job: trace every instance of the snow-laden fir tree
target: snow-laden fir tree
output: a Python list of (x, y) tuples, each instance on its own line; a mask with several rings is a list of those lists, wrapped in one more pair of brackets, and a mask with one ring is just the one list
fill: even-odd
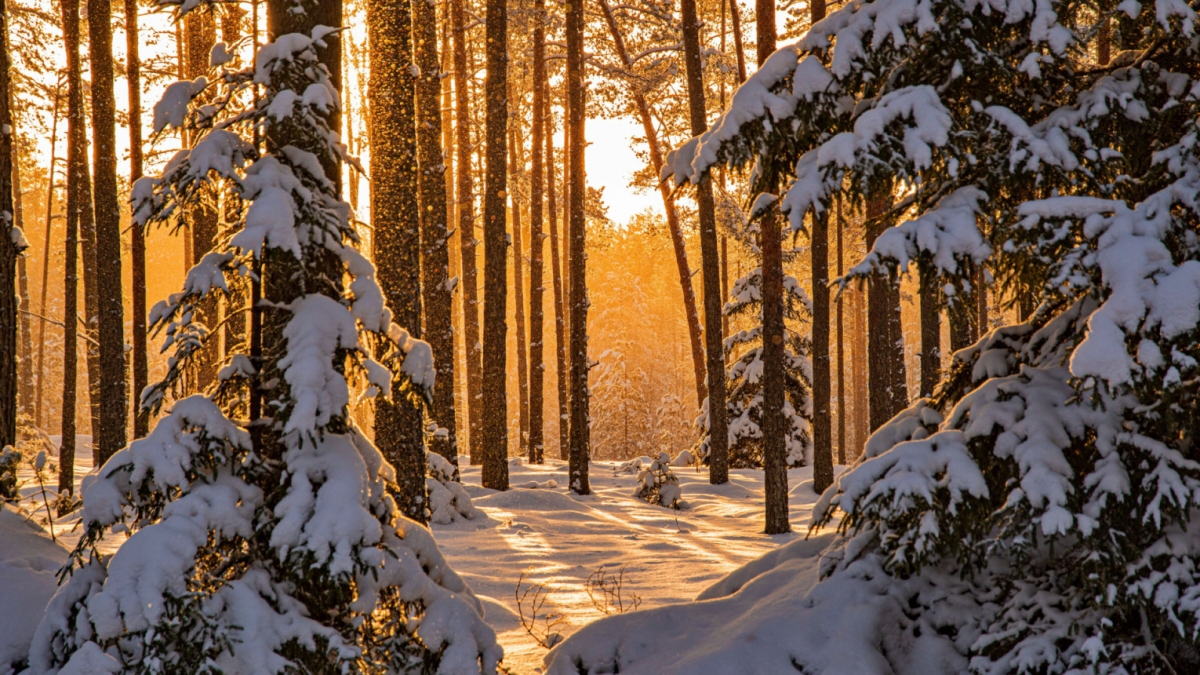
[[(223, 193), (225, 213), (234, 215), (224, 238), (189, 271), (182, 291), (154, 307), (150, 319), (171, 354), (166, 377), (141, 393), (146, 409), (170, 408), (151, 433), (120, 451), (82, 485), (85, 532), (35, 638), (29, 663), (34, 673), (74, 672), (181, 673), (494, 673), (501, 654), (492, 630), (482, 622), (480, 603), (443, 559), (427, 529), (400, 515), (388, 488), (395, 471), (349, 417), (350, 381), (362, 380), (369, 396), (427, 396), (433, 384), (430, 350), (392, 322), (369, 261), (360, 254), (349, 206), (339, 198), (329, 167), (350, 160), (329, 121), (338, 108), (338, 95), (319, 56), (332, 30), (318, 26), (311, 34), (286, 33), (259, 50), (250, 68), (229, 67), (224, 44), (213, 50), (214, 77), (172, 84), (154, 111), (156, 133), (183, 128), (196, 139), (191, 149), (177, 152), (158, 177), (141, 179), (134, 187), (134, 216), (140, 226), (170, 223), (211, 185)], [(198, 352), (219, 330), (197, 322), (196, 306), (207, 297), (223, 296), (252, 277), (262, 281), (262, 359), (256, 363), (248, 350), (228, 355), (212, 391), (167, 402), (181, 388)], [(256, 129), (265, 140), (265, 152), (254, 143)], [(233, 414), (249, 409), (251, 420)]]
[[(829, 15), (802, 39), (776, 52), (740, 90), (713, 129), (674, 152), (664, 173), (694, 182), (716, 165), (752, 165), (756, 186), (783, 185), (781, 195), (758, 195), (753, 211), (780, 210), (795, 231), (840, 196), (860, 209), (869, 196), (892, 193), (897, 201), (879, 218), (888, 228), (857, 273), (886, 267), (903, 272), (911, 261), (937, 277), (945, 299), (967, 292), (980, 264), (1003, 284), (1010, 304), (1028, 302), (1036, 309), (1026, 323), (998, 328), (955, 356), (952, 371), (932, 399), (920, 400), (874, 433), (859, 463), (841, 475), (816, 508), (816, 524), (836, 523), (845, 539), (826, 559), (824, 583), (877, 589), (871, 597), (874, 638), (858, 672), (920, 672), (921, 663), (937, 663), (944, 673), (1180, 673), (1200, 671), (1200, 539), (1191, 520), (1200, 499), (1199, 425), (1200, 357), (1200, 30), (1195, 3), (1177, 0), (1083, 2), (1079, 0), (856, 0)], [(808, 674), (833, 668), (828, 652), (793, 655), (792, 666)], [(818, 605), (830, 627), (851, 618), (843, 603)], [(1119, 53), (1101, 66), (1091, 49), (1107, 38)]]
[[(762, 413), (763, 394), (761, 268), (755, 268), (734, 283), (722, 313), (732, 319), (749, 318), (753, 327), (732, 334), (722, 342), (726, 359), (726, 402), (730, 468), (761, 468), (763, 464)], [(796, 329), (807, 321), (811, 310), (811, 300), (795, 278), (785, 275), (784, 286), (785, 350), (783, 415), (786, 423), (785, 440), (788, 467), (805, 466), (811, 462), (812, 450), (811, 424), (812, 402), (810, 387), (812, 372), (809, 357), (809, 339)], [(702, 412), (696, 420), (702, 434), (693, 452), (703, 465), (708, 463), (710, 433), (707, 413)], [(707, 410), (707, 403), (700, 408)]]

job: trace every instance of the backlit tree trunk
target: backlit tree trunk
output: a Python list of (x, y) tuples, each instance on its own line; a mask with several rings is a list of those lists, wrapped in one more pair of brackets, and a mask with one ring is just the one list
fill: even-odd
[(938, 305), (938, 295), (940, 291), (933, 271), (929, 269), (920, 270), (919, 290), (921, 341), (920, 376), (920, 397), (931, 397), (938, 382), (941, 358), (940, 349), (940, 335), (941, 331), (940, 312)]
[(93, 178), (97, 268), (99, 367), (99, 429), (95, 436), (97, 464), (101, 464), (126, 444), (126, 393), (120, 216), (116, 174), (115, 113), (112, 44), (112, 16), (110, 0), (90, 0), (87, 4), (90, 52), (92, 127), (95, 172)]
[[(149, 416), (140, 408), (140, 393), (148, 384), (145, 235), (141, 227), (135, 224), (130, 227), (132, 282), (132, 394), (134, 413), (133, 438), (142, 438), (148, 433)], [(142, 177), (143, 167), (141, 115), (141, 84), (139, 51), (140, 35), (138, 25), (138, 0), (123, 0), (126, 25), (126, 72), (128, 91), (128, 121), (130, 145), (130, 186)]]
[(482, 443), (482, 344), (480, 340), (477, 265), (477, 243), (474, 218), (474, 194), (472, 176), (469, 93), (471, 77), (467, 62), (464, 0), (451, 0), (450, 10), (454, 36), (453, 49), (457, 188), (458, 220), (466, 371), (467, 411), (470, 463), (480, 464), (484, 454)]
[[(199, 7), (186, 15), (184, 22), (185, 46), (185, 76), (191, 80), (208, 75), (211, 51), (216, 41), (216, 25), (215, 8), (210, 5)], [(207, 200), (187, 213), (192, 239), (192, 259), (187, 263), (194, 265), (214, 248), (218, 234), (218, 223), (217, 196), (213, 190), (205, 189)], [(217, 336), (212, 334), (197, 359), (196, 385), (202, 392), (215, 383), (220, 356)], [(199, 320), (212, 329), (219, 323), (219, 312), (217, 298), (213, 295), (200, 303)], [(192, 138), (189, 143), (194, 143), (196, 139)]]
[[(410, 4), (404, 0), (371, 0), (366, 4), (370, 67), (368, 140), (371, 148), (371, 214), (375, 227), (372, 241), (378, 281), (393, 312), (395, 322), (417, 337), (421, 337), (420, 254), (416, 131), (415, 120), (414, 80), (408, 66), (412, 63)], [(392, 402), (378, 401), (375, 416), (375, 443), (396, 469), (401, 511), (409, 517), (424, 521), (425, 463), (422, 408), (418, 404), (398, 396)]]
[(585, 247), (585, 146), (584, 123), (585, 118), (584, 63), (584, 21), (583, 2), (568, 3), (566, 12), (568, 113), (566, 126), (567, 152), (569, 176), (568, 229), (569, 249), (568, 253), (569, 323), (569, 488), (577, 494), (590, 494), (588, 467), (590, 448), (587, 335), (587, 302)]
[(546, 77), (544, 55), (544, 39), (545, 13), (544, 0), (535, 0), (533, 21), (533, 87), (531, 145), (530, 234), (529, 356), (530, 360), (529, 397), (529, 460), (540, 465), (544, 460), (544, 357), (543, 262), (544, 240), (543, 204), (545, 180), (544, 141), (546, 134)]
[(15, 139), (9, 93), (11, 89), (10, 76), (10, 52), (8, 42), (8, 13), (4, 3), (0, 3), (0, 94), (0, 147), (0, 228), (0, 267), (0, 447), (16, 444), (16, 421), (18, 386), (17, 338), (18, 332), (18, 294), (16, 282), (18, 246), (10, 231), (15, 225), (13, 199), (13, 143)]
[[(518, 454), (525, 455), (527, 447), (529, 430), (529, 390), (524, 288), (524, 237), (522, 211), (519, 192), (515, 189), (510, 196), (510, 206), (513, 247), (512, 254), (514, 297), (514, 314), (516, 334), (518, 397)], [(514, 116), (514, 122), (510, 129), (509, 148), (509, 171), (515, 185), (520, 185), (524, 169), (523, 154), (517, 151), (521, 143), (519, 131), (520, 114)]]
[[(705, 176), (697, 188), (697, 197), (703, 278), (706, 363), (711, 441), (709, 456), (710, 483), (721, 484), (728, 481), (728, 445), (725, 400), (725, 377), (722, 328), (722, 299), (720, 289), (720, 265), (711, 179)], [(694, 137), (707, 130), (707, 126), (699, 38), (700, 25), (695, 0), (681, 0), (682, 34), (685, 58), (689, 104), (690, 130)]]
[(454, 334), (452, 322), (452, 290), (449, 285), (448, 217), (445, 164), (441, 146), (442, 133), (441, 84), (442, 74), (438, 52), (436, 3), (412, 2), (413, 43), (418, 74), (415, 88), (417, 112), (416, 127), (419, 173), (420, 232), (423, 305), (425, 318), (424, 335), (432, 347), (436, 371), (436, 385), (430, 414), (439, 427), (433, 435), (430, 448), (457, 466), (457, 433), (454, 403)]
[[(53, 227), (53, 212), (55, 189), (54, 169), (58, 159), (56, 155), (62, 79), (55, 85), (50, 145), (50, 161), (48, 175), (45, 218), (45, 229), (42, 253), (42, 272), (40, 298), (38, 310), (41, 317), (47, 317), (47, 308), (49, 281), (49, 261)], [(47, 323), (45, 318), (39, 318), (37, 335), (36, 382), (34, 397), (34, 424), (39, 430), (43, 429), (43, 417), (45, 372), (44, 363), (46, 342), (45, 335)], [(68, 56), (73, 52), (67, 35), (64, 31), (64, 45)], [(74, 44), (75, 54), (78, 55), (78, 35), (76, 34)]]
[(486, 180), (484, 200), (485, 291), (482, 388), (483, 429), (482, 442), (484, 456), (481, 478), (483, 487), (504, 490), (508, 488), (508, 463), (506, 364), (506, 274), (507, 252), (506, 229), (507, 183), (507, 0), (487, 0), (486, 25), (486, 78), (485, 82), (486, 128)]
[(556, 385), (559, 415), (558, 419), (559, 435), (559, 460), (569, 460), (569, 411), (567, 389), (566, 340), (564, 305), (564, 294), (560, 256), (558, 217), (555, 183), (555, 160), (552, 131), (553, 127), (549, 106), (547, 104), (546, 123), (548, 132), (545, 136), (548, 196), (548, 215), (551, 255), (552, 278), (555, 312), (556, 358)]

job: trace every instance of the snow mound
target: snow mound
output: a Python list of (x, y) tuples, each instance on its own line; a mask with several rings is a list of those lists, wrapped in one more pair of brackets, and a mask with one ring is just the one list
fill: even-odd
[(701, 593), (695, 602), (612, 616), (584, 627), (545, 656), (547, 675), (619, 673), (626, 675), (756, 675), (764, 673), (851, 673), (858, 675), (961, 673), (967, 661), (956, 652), (946, 626), (933, 626), (904, 617), (910, 602), (917, 599), (951, 608), (963, 601), (948, 577), (945, 586), (934, 587), (928, 580), (900, 583), (882, 572), (872, 556), (857, 561), (839, 574), (819, 582), (821, 562), (836, 540), (829, 535), (794, 541), (742, 567)]
[(0, 603), (0, 675), (8, 675), (18, 671), (28, 657), (29, 647), (39, 617), (57, 588), (56, 572), (67, 561), (67, 551), (54, 542), (36, 525), (30, 522), (7, 506), (0, 505)]
[(590, 510), (588, 506), (577, 501), (567, 494), (542, 490), (511, 490), (503, 492), (498, 492), (476, 499), (474, 503), (478, 507), (483, 507), (505, 509), (536, 509), (542, 511), (573, 511), (582, 512)]

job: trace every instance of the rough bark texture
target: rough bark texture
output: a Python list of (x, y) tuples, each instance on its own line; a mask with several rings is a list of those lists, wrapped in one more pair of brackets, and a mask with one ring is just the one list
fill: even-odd
[[(790, 532), (786, 459), (784, 406), (784, 341), (782, 243), (779, 222), (768, 215), (760, 224), (760, 249), (762, 256), (763, 398), (762, 427), (763, 432), (765, 531), (768, 535)], [(758, 41), (756, 57), (760, 67), (774, 51), (776, 34), (775, 7), (773, 0), (758, 0), (756, 7)], [(732, 5), (736, 14), (736, 0), (731, 0)], [(738, 24), (735, 18), (735, 32)]]
[[(420, 255), (416, 128), (415, 118), (414, 82), (408, 65), (412, 63), (410, 4), (404, 0), (371, 0), (366, 4), (370, 63), (368, 140), (371, 148), (371, 213), (374, 224), (373, 253), (380, 285), (394, 314), (393, 320), (416, 337), (421, 337)], [(424, 521), (425, 467), (422, 408), (418, 402), (398, 395), (392, 402), (378, 401), (375, 416), (375, 442), (397, 471), (398, 501), (404, 514)]]
[[(903, 350), (899, 328), (899, 292), (897, 284), (889, 278), (874, 274), (869, 280), (868, 301), (868, 345), (869, 372), (868, 377), (870, 431), (873, 432), (888, 420), (907, 403), (906, 387), (897, 383), (897, 369), (903, 379)], [(885, 192), (868, 199), (867, 216), (866, 247), (869, 251), (884, 226), (878, 221), (890, 204), (890, 193)]]
[(973, 342), (972, 338), (973, 326), (977, 311), (976, 301), (973, 293), (962, 293), (951, 299), (948, 308), (948, 313), (950, 333), (950, 347), (952, 353), (970, 346)]
[(544, 39), (545, 11), (544, 0), (536, 0), (534, 5), (533, 30), (533, 86), (531, 146), (530, 207), (530, 248), (529, 271), (530, 280), (529, 345), (530, 370), (529, 389), (529, 430), (528, 445), (530, 462), (541, 464), (544, 460), (544, 376), (545, 372), (544, 345), (543, 272), (544, 230), (543, 207), (545, 175), (544, 139), (546, 135), (546, 74), (544, 56)]
[(483, 340), (482, 398), (483, 422), (482, 444), (484, 455), (480, 481), (484, 487), (502, 490), (508, 489), (508, 463), (506, 364), (506, 281), (507, 111), (507, 0), (487, 0), (486, 35), (487, 39), (485, 92), (486, 182), (484, 200), (485, 296)]
[(17, 338), (18, 328), (17, 258), (19, 252), (11, 230), (15, 225), (13, 199), (13, 144), (14, 138), (10, 105), (10, 54), (8, 42), (8, 15), (5, 3), (0, 2), (0, 93), (0, 157), (0, 448), (16, 443), (18, 380)]
[(940, 365), (941, 361), (940, 344), (941, 325), (938, 298), (939, 289), (936, 278), (930, 270), (921, 270), (919, 281), (920, 322), (921, 336), (920, 377), (920, 397), (931, 397), (940, 377)]
[(457, 467), (457, 432), (454, 403), (454, 334), (452, 322), (452, 290), (449, 285), (448, 216), (446, 188), (446, 170), (442, 148), (441, 84), (442, 74), (438, 52), (436, 3), (412, 2), (413, 45), (418, 73), (415, 89), (417, 111), (416, 126), (419, 178), (421, 267), (424, 314), (424, 339), (431, 345), (436, 367), (436, 385), (429, 413), (438, 426), (429, 447)]
[[(728, 481), (728, 440), (725, 401), (725, 378), (722, 327), (722, 300), (720, 288), (720, 265), (711, 179), (705, 176), (698, 186), (697, 197), (703, 277), (706, 363), (711, 441), (709, 459), (710, 483), (722, 484)], [(682, 34), (685, 58), (689, 104), (690, 131), (694, 137), (707, 131), (706, 111), (700, 51), (699, 30), (700, 26), (695, 0), (681, 0)]]
[[(70, 92), (69, 110), (79, 112), (68, 116), (67, 179), (67, 200), (65, 213), (64, 260), (64, 322), (62, 399), (61, 440), (59, 456), (58, 492), (69, 492), (74, 490), (74, 467), (76, 451), (77, 363), (78, 322), (74, 318), (78, 312), (78, 288), (79, 284), (78, 263), (80, 213), (89, 206), (81, 203), (81, 186), (89, 181), (86, 153), (86, 128), (82, 113), (82, 91), (74, 87)], [(65, 0), (62, 4), (64, 39), (78, 44), (79, 24), (78, 0)], [(78, 52), (67, 51), (68, 67), (73, 59), (78, 67)]]
[[(548, 217), (551, 253), (551, 260), (555, 315), (556, 357), (556, 384), (559, 415), (558, 419), (559, 435), (559, 460), (569, 460), (569, 440), (567, 380), (564, 299), (558, 230), (558, 212), (555, 185), (555, 159), (552, 133), (547, 133), (545, 137), (548, 196)], [(553, 129), (552, 118), (547, 105), (546, 121), (548, 131)]]
[(94, 164), (93, 189), (96, 235), (99, 362), (99, 431), (94, 430), (97, 464), (102, 464), (126, 444), (126, 395), (120, 216), (117, 185), (115, 130), (114, 73), (112, 51), (112, 16), (110, 0), (89, 0), (87, 7), (90, 52), (92, 132), (94, 147)]
[(100, 430), (94, 430), (96, 464), (100, 465), (125, 445), (125, 417), (128, 410), (125, 404), (125, 305), (122, 301), (121, 284), (121, 211), (116, 190), (116, 105), (113, 99), (113, 12), (109, 0), (88, 0), (88, 33), (91, 61), (91, 133), (94, 144), (96, 173), (92, 176), (92, 193), (96, 217), (96, 289), (100, 321)]
[[(675, 207), (672, 191), (667, 182), (660, 182), (659, 188), (666, 215), (679, 276), (693, 362), (697, 407), (702, 406), (707, 394), (703, 339), (692, 279), (692, 273), (688, 262), (683, 233)], [(649, 149), (652, 167), (656, 175), (661, 171), (663, 156), (649, 105), (641, 89), (633, 88), (632, 93)], [(633, 63), (607, 0), (601, 0), (601, 7), (618, 55), (627, 69), (632, 69)], [(727, 297), (723, 287), (721, 297)], [(744, 62), (740, 66), (744, 71)]]
[(453, 47), (457, 189), (458, 216), (464, 341), (465, 345), (468, 434), (470, 461), (473, 466), (481, 463), (484, 452), (482, 448), (482, 344), (480, 340), (477, 264), (477, 240), (475, 234), (474, 201), (471, 160), (470, 114), (469, 103), (471, 74), (467, 61), (464, 0), (452, 0), (450, 7), (454, 38)]
[[(41, 259), (42, 269), (40, 300), (37, 310), (41, 317), (47, 317), (47, 299), (49, 284), (49, 260), (52, 235), (54, 197), (55, 193), (54, 170), (58, 159), (56, 155), (62, 79), (60, 79), (55, 88), (52, 118), (51, 147), (45, 217), (45, 233)], [(44, 360), (46, 343), (45, 334), (47, 323), (44, 318), (39, 318), (37, 335), (36, 380), (34, 399), (34, 426), (39, 430), (43, 429), (43, 410), (45, 373)], [(68, 74), (70, 70), (70, 54), (75, 53), (76, 64), (78, 60), (78, 29), (74, 37), (74, 53), (64, 24), (64, 45), (68, 62)]]
[[(142, 438), (148, 433), (149, 415), (140, 408), (140, 394), (148, 384), (145, 238), (143, 229), (135, 224), (130, 227), (132, 282), (132, 394), (134, 413), (133, 438)], [(140, 36), (138, 25), (138, 0), (123, 0), (126, 25), (126, 73), (128, 92), (128, 121), (130, 144), (130, 184), (135, 183), (143, 175), (142, 133), (141, 122), (141, 85), (139, 48)]]
[(585, 99), (583, 76), (584, 62), (584, 21), (583, 2), (571, 2), (566, 7), (568, 117), (566, 134), (570, 183), (568, 208), (569, 270), (569, 415), (569, 488), (577, 494), (590, 494), (589, 473), (590, 448), (587, 334), (587, 311), (584, 196), (585, 192), (585, 137), (584, 133)]
[[(838, 293), (836, 304), (836, 333), (835, 342), (836, 346), (837, 400), (837, 464), (846, 465), (846, 390), (845, 385), (846, 373), (844, 357), (844, 293)], [(843, 215), (841, 195), (838, 195), (836, 205), (837, 277), (841, 278), (844, 274), (844, 233), (846, 225)]]
[[(529, 432), (529, 400), (528, 353), (526, 337), (524, 271), (524, 234), (522, 212), (519, 191), (514, 190), (510, 198), (511, 204), (510, 208), (513, 246), (512, 255), (514, 298), (514, 314), (516, 334), (517, 377), (518, 385), (518, 454), (526, 455)], [(521, 141), (519, 132), (520, 114), (514, 116), (514, 123), (510, 129), (509, 148), (509, 171), (515, 185), (520, 185), (524, 167), (523, 159), (518, 151)]]
[(831, 384), (829, 344), (830, 334), (830, 304), (828, 286), (828, 209), (812, 218), (811, 248), (812, 300), (813, 306), (812, 317), (813, 419), (812, 423), (814, 446), (813, 471), (814, 489), (819, 495), (833, 483)]
[[(732, 25), (733, 30), (738, 71), (738, 82), (741, 83), (747, 79), (740, 14), (740, 10), (738, 6), (738, 0), (728, 0), (731, 13)], [(771, 43), (772, 52), (774, 48), (774, 41), (772, 38)]]

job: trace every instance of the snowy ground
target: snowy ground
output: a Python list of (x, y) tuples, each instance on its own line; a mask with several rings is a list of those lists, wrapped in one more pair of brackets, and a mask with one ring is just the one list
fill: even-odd
[[(547, 593), (541, 612), (562, 618), (552, 629), (566, 637), (605, 615), (587, 594), (588, 578), (600, 567), (613, 574), (624, 568), (622, 591), (625, 602), (640, 601), (639, 610), (692, 601), (702, 591), (743, 565), (805, 534), (815, 496), (811, 488), (811, 468), (789, 471), (791, 518), (795, 534), (768, 536), (762, 534), (763, 513), (762, 471), (732, 469), (729, 485), (711, 486), (706, 471), (676, 466), (686, 507), (679, 511), (653, 506), (633, 497), (637, 472), (618, 472), (619, 462), (596, 462), (591, 465), (592, 496), (582, 497), (566, 493), (566, 463), (552, 459), (542, 466), (527, 465), (519, 458), (510, 459), (511, 491), (501, 493), (480, 487), (479, 467), (462, 464), (462, 481), (483, 518), (434, 527), (434, 536), (452, 566), (464, 577), (486, 606), (486, 618), (506, 650), (505, 663), (518, 675), (541, 673), (546, 650), (523, 628), (518, 618), (517, 583), (524, 573), (524, 590), (540, 583)], [(40, 490), (31, 467), (22, 467), (23, 519), (9, 509), (9, 526), (26, 519), (49, 530)], [(54, 524), (59, 546), (45, 542), (59, 559), (81, 536), (76, 514)], [(25, 561), (0, 561), (0, 568), (19, 566), (38, 577), (49, 576), (50, 563), (31, 570)], [(75, 482), (90, 470), (90, 452), (83, 446)], [(47, 471), (48, 496), (53, 506), (55, 475)], [(0, 608), (9, 601), (26, 602), (7, 592), (0, 593)]]
[[(520, 575), (545, 586), (550, 596), (543, 610), (561, 615), (564, 623), (556, 629), (565, 636), (603, 616), (586, 593), (588, 576), (601, 566), (613, 571), (625, 567), (624, 593), (641, 599), (640, 609), (691, 601), (703, 590), (738, 567), (806, 533), (814, 499), (809, 468), (789, 471), (791, 518), (796, 534), (763, 536), (762, 471), (732, 470), (729, 485), (709, 486), (706, 470), (676, 468), (688, 507), (678, 513), (632, 498), (636, 475), (616, 472), (618, 463), (600, 462), (591, 465), (591, 497), (570, 496), (562, 487), (533, 489), (517, 487), (505, 493), (479, 488), (479, 467), (462, 466), (463, 480), (476, 506), (488, 516), (486, 520), (434, 527), (435, 538), (448, 560), (486, 604), (487, 621), (496, 631), (506, 653), (505, 661), (517, 674), (540, 673), (545, 650), (519, 625), (515, 592)], [(566, 463), (552, 460), (544, 466), (526, 466), (517, 458), (509, 464), (513, 486), (552, 481), (565, 486)]]

